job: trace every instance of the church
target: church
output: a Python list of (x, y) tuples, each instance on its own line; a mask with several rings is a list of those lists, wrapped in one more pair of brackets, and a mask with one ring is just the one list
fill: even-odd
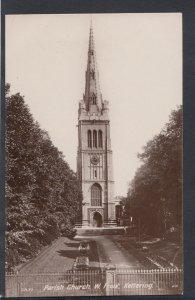
[(79, 103), (78, 116), (78, 140), (77, 163), (77, 173), (83, 196), (82, 209), (82, 227), (109, 227), (116, 224), (115, 212), (114, 189), (113, 168), (111, 142), (110, 132), (109, 105), (108, 101), (103, 100), (99, 84), (99, 75), (97, 66), (92, 23), (90, 27), (87, 67), (85, 75), (85, 91), (82, 99)]

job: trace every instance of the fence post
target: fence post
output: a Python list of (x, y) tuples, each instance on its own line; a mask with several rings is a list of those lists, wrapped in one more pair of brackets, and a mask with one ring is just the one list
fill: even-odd
[(104, 285), (105, 289), (106, 295), (115, 295), (115, 287), (114, 289), (115, 283), (116, 267), (115, 265), (107, 265), (105, 268), (105, 277), (106, 275), (105, 282), (105, 287)]
[(17, 295), (15, 296), (20, 297), (20, 291), (21, 289), (20, 282), (18, 274), (16, 274), (16, 282), (17, 288), (16, 286), (17, 290)]

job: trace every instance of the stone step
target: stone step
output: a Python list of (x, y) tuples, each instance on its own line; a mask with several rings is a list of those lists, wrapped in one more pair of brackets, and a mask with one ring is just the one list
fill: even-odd
[(119, 235), (124, 234), (124, 228), (122, 227), (106, 227), (96, 228), (92, 228), (88, 227), (90, 228), (76, 228), (78, 237), (79, 236), (88, 236), (105, 235)]

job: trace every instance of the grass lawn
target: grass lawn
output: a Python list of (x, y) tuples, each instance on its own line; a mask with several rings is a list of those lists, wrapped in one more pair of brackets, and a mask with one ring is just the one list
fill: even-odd
[[(66, 237), (61, 237), (55, 241), (50, 245), (46, 247), (35, 257), (28, 261), (22, 265), (18, 266), (17, 271), (24, 273), (37, 273), (58, 272), (64, 272), (72, 269), (75, 261), (78, 256), (82, 256), (79, 250), (79, 246), (82, 239), (70, 239)], [(89, 240), (89, 245), (90, 249), (87, 255), (89, 259), (89, 264), (90, 268), (99, 268), (99, 259), (95, 240), (94, 242)]]
[(145, 267), (150, 269), (159, 268), (175, 268), (173, 267), (181, 268), (183, 267), (182, 260), (182, 246), (167, 240), (163, 240), (159, 238), (144, 237), (139, 243), (136, 238), (125, 236), (121, 236), (116, 239), (115, 242), (118, 243), (126, 249), (131, 254), (135, 256)]

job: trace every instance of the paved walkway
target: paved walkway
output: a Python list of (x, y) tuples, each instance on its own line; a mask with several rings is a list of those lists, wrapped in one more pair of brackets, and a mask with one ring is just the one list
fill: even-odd
[(105, 261), (101, 261), (101, 248), (104, 252), (104, 253), (109, 260), (109, 262), (116, 265), (116, 267), (126, 267), (137, 268), (141, 268), (142, 266), (139, 262), (134, 256), (129, 254), (121, 245), (116, 242), (115, 241), (115, 237), (111, 236), (101, 236), (97, 238), (97, 242), (100, 255), (100, 259), (101, 263), (105, 263)]
[(144, 268), (141, 264), (134, 256), (130, 254), (116, 241), (117, 237), (118, 236), (106, 235), (102, 235), (100, 236), (91, 237), (87, 236), (82, 238), (85, 239), (89, 239), (94, 240), (96, 241), (99, 258), (100, 263), (101, 267), (102, 267), (108, 264), (113, 264), (117, 267), (120, 268), (124, 267), (133, 268)]

